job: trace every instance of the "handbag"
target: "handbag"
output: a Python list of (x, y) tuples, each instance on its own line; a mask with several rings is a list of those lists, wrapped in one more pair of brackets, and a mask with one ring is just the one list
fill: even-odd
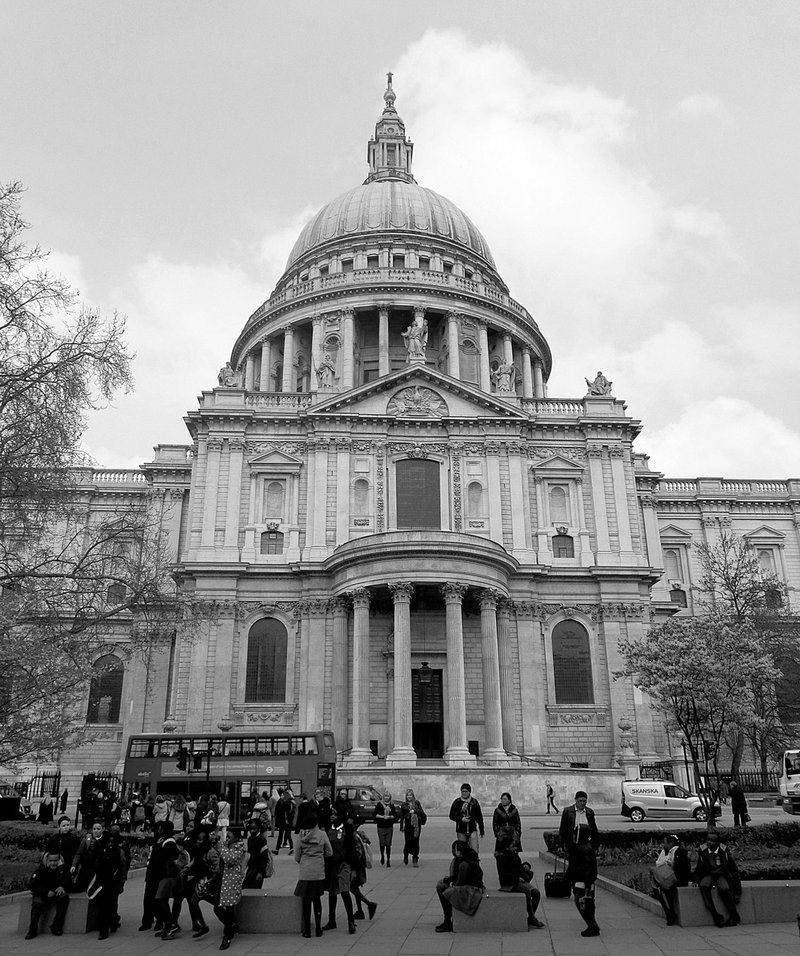
[(372, 868), (373, 862), (371, 844), (365, 840), (360, 833), (356, 832), (356, 836), (360, 842), (363, 852), (363, 857), (365, 868), (368, 869)]
[(267, 846), (264, 863), (263, 872), (264, 878), (270, 878), (274, 876), (275, 868), (272, 853)]
[(743, 822), (748, 824), (751, 820), (749, 813), (745, 812), (743, 816)]
[(218, 901), (222, 880), (222, 874), (216, 874), (212, 876), (201, 877), (197, 884), (195, 895), (197, 899), (209, 902), (216, 905)]
[(654, 880), (661, 889), (668, 890), (674, 887), (677, 883), (677, 878), (671, 865), (665, 861), (653, 867), (652, 873)]
[[(545, 874), (544, 881), (545, 895), (549, 898), (569, 898), (571, 890), (567, 869), (567, 860), (556, 855), (553, 870)], [(559, 870), (559, 863), (563, 864), (563, 870)]]
[(470, 916), (474, 916), (484, 895), (484, 888), (468, 885), (458, 885), (448, 887), (442, 892), (443, 897), (450, 903), (453, 908)]

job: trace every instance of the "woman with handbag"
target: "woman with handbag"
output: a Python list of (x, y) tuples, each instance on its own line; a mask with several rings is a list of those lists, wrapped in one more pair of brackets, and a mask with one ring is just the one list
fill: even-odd
[(477, 853), (465, 842), (457, 840), (452, 843), (451, 850), (453, 857), (448, 876), (438, 882), (436, 889), (443, 913), (443, 922), (434, 928), (437, 933), (453, 932), (452, 912), (454, 908), (473, 916), (477, 909), (483, 894), (483, 875)]
[(323, 934), (321, 898), (325, 889), (325, 859), (332, 855), (331, 845), (327, 836), (319, 827), (316, 812), (306, 811), (301, 829), (295, 842), (294, 857), (299, 866), (299, 877), (293, 894), (301, 898), (302, 914), (301, 934), (305, 938), (311, 938), (311, 912), (313, 907), (315, 923), (315, 935), (320, 938)]
[(416, 868), (419, 864), (419, 852), (421, 828), (427, 823), (427, 816), (420, 803), (416, 798), (413, 789), (408, 789), (405, 796), (405, 800), (400, 809), (400, 829), (404, 836), (404, 843), (403, 854), (404, 864), (408, 864), (410, 855)]
[(521, 852), (521, 821), (519, 811), (513, 803), (510, 793), (505, 792), (501, 794), (500, 801), (493, 814), (492, 825), (494, 835), (496, 839), (495, 852), (500, 849), (500, 833), (505, 828), (510, 828), (516, 835), (515, 844), (517, 851)]
[(351, 868), (351, 892), (356, 904), (353, 920), (362, 920), (366, 918), (363, 907), (366, 906), (371, 921), (377, 909), (377, 904), (368, 900), (361, 891), (361, 887), (367, 883), (367, 869), (371, 867), (371, 841), (358, 827), (358, 821), (349, 816), (345, 824), (346, 848), (351, 852), (348, 860)]
[(746, 826), (750, 819), (748, 811), (748, 806), (744, 790), (741, 785), (737, 781), (733, 781), (730, 785), (729, 790), (731, 808), (734, 820), (734, 826)]
[(686, 849), (681, 846), (679, 838), (675, 835), (666, 835), (664, 839), (652, 873), (658, 897), (664, 911), (667, 925), (674, 925), (677, 921), (676, 903), (677, 903), (677, 886), (688, 886), (691, 875), (691, 864)]
[(244, 841), (239, 841), (236, 833), (229, 828), (225, 846), (219, 851), (222, 864), (222, 876), (218, 903), (214, 907), (214, 912), (223, 925), (223, 937), (220, 950), (227, 950), (238, 928), (235, 919), (235, 908), (241, 898), (244, 873), (243, 869), (245, 850)]

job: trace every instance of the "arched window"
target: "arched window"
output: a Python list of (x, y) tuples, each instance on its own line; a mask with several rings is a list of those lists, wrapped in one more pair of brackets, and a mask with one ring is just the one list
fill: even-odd
[(260, 537), (260, 553), (264, 555), (279, 554), (283, 554), (284, 536), (281, 532), (275, 531), (268, 531), (262, 533)]
[(354, 482), (353, 489), (353, 506), (352, 511), (354, 516), (365, 516), (369, 514), (369, 482), (365, 479), (358, 479)]
[(554, 557), (559, 558), (572, 558), (575, 556), (574, 547), (574, 541), (571, 536), (562, 534), (553, 535), (552, 542), (552, 552)]
[(122, 661), (114, 655), (105, 655), (95, 662), (90, 685), (89, 698), (87, 713), (87, 724), (97, 724), (118, 723), (120, 714), (124, 669)]
[(557, 704), (590, 704), (594, 703), (591, 660), (588, 632), (581, 624), (573, 620), (564, 620), (555, 625), (552, 634), (552, 649), (555, 690), (555, 700)]
[(397, 461), (395, 473), (396, 481), (397, 528), (418, 528), (441, 529), (440, 486), (440, 464), (436, 461), (424, 459), (405, 459)]
[(245, 685), (245, 701), (253, 703), (275, 702), (285, 700), (287, 644), (287, 632), (285, 626), (278, 620), (268, 618), (257, 621), (250, 629), (248, 640)]
[(664, 553), (667, 580), (682, 580), (679, 556), (676, 550), (667, 550)]
[(484, 512), (483, 503), (483, 489), (482, 484), (478, 481), (473, 481), (469, 483), (467, 491), (467, 504), (468, 516), (474, 518), (478, 518), (482, 516)]
[(264, 491), (264, 520), (277, 518), (281, 520), (284, 516), (284, 508), (285, 486), (283, 482), (275, 480), (266, 483)]
[(561, 486), (551, 486), (549, 490), (550, 522), (554, 524), (569, 524), (568, 511), (568, 501), (567, 492), (565, 488)]
[(772, 552), (768, 550), (758, 550), (758, 558), (759, 564), (762, 570), (763, 571), (771, 574), (775, 572), (774, 556)]

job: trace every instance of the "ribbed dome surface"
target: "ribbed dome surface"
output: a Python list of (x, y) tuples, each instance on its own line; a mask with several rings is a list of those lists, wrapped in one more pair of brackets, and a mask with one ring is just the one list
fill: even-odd
[(377, 233), (389, 231), (410, 232), (451, 241), (466, 247), (495, 268), (494, 262), (485, 239), (467, 216), (449, 200), (430, 189), (402, 181), (382, 180), (359, 186), (341, 195), (322, 208), (303, 229), (291, 252), (287, 264), (287, 269), (312, 249), (332, 240), (369, 233)]

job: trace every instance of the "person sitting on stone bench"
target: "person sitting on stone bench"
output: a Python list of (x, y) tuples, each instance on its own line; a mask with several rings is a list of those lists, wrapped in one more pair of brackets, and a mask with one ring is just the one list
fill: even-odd
[[(695, 878), (705, 904), (717, 927), (738, 925), (741, 921), (736, 905), (741, 896), (741, 883), (737, 865), (729, 847), (721, 842), (719, 833), (714, 829), (708, 833), (706, 842), (699, 847)], [(716, 909), (712, 896), (712, 889), (715, 885), (722, 901), (729, 913), (727, 921)]]
[(438, 882), (436, 888), (443, 913), (443, 922), (434, 928), (437, 933), (453, 932), (452, 916), (454, 907), (471, 915), (475, 912), (475, 889), (483, 890), (483, 874), (477, 853), (467, 843), (457, 840), (452, 843), (451, 850), (453, 857), (448, 876)]
[(48, 852), (29, 880), (29, 888), (32, 894), (30, 921), (29, 928), (25, 937), (26, 941), (37, 937), (40, 918), (45, 910), (52, 904), (55, 908), (55, 914), (50, 927), (51, 933), (56, 936), (62, 936), (67, 908), (69, 904), (68, 888), (70, 884), (69, 872), (60, 855)]
[(523, 864), (516, 847), (516, 833), (511, 827), (503, 827), (498, 831), (495, 858), (501, 892), (525, 894), (526, 901), (528, 925), (537, 928), (543, 928), (545, 924), (538, 919), (535, 914), (541, 898), (540, 890), (530, 885), (533, 873), (529, 865)]

